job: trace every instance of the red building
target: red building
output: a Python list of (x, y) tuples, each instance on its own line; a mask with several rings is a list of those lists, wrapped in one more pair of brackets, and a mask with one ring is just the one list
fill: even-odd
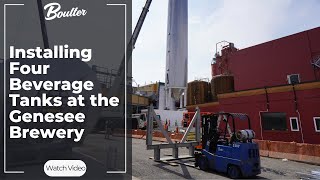
[[(229, 74), (234, 75), (234, 92), (221, 94), (217, 95), (218, 99), (217, 102), (188, 106), (188, 111), (194, 111), (195, 107), (199, 106), (202, 111), (220, 112), (218, 111), (247, 113), (251, 118), (251, 123), (258, 139), (279, 141), (312, 143), (313, 144), (320, 144), (320, 27), (285, 37), (244, 49), (238, 50), (231, 44), (223, 48), (221, 54), (216, 56), (216, 61), (211, 65), (212, 69), (212, 75)], [(238, 128), (246, 128), (245, 124), (240, 122)]]

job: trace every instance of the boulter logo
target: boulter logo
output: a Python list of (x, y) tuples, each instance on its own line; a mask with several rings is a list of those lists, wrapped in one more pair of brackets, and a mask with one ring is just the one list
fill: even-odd
[(52, 20), (56, 18), (74, 17), (79, 16), (85, 16), (87, 13), (87, 11), (83, 9), (79, 9), (78, 7), (74, 7), (72, 8), (68, 11), (61, 11), (61, 6), (59, 3), (53, 2), (55, 3), (50, 3), (44, 6), (44, 10), (46, 10), (45, 20)]

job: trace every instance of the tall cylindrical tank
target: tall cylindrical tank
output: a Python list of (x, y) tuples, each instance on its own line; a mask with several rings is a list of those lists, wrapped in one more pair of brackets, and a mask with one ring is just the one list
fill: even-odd
[(216, 96), (218, 94), (229, 93), (234, 91), (234, 76), (230, 75), (217, 75), (219, 76), (214, 76), (211, 81), (211, 88), (212, 96)]
[(197, 80), (188, 83), (187, 103), (189, 105), (201, 104), (209, 102), (210, 100), (211, 95), (210, 94), (210, 83), (209, 83), (205, 81), (197, 81)]
[(158, 108), (161, 110), (164, 110), (165, 108), (165, 101), (166, 103), (165, 98), (165, 86), (164, 84), (160, 84), (159, 82), (159, 93), (158, 91), (159, 97), (159, 104)]
[(169, 0), (168, 9), (168, 15), (167, 38), (166, 68), (165, 84), (166, 88), (166, 97), (167, 95), (166, 104), (167, 108), (171, 109), (175, 109), (174, 104), (175, 101), (178, 101), (184, 91), (185, 92), (187, 84), (188, 60), (188, 0)]

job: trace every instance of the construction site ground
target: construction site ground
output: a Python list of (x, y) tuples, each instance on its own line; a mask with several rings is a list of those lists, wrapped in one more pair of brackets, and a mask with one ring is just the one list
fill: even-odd
[[(212, 171), (205, 172), (196, 168), (176, 163), (175, 166), (165, 163), (156, 162), (149, 158), (153, 156), (153, 150), (146, 150), (146, 144), (144, 139), (140, 139), (132, 138), (132, 175), (133, 179), (204, 179), (224, 179), (228, 178), (225, 174)], [(299, 179), (298, 173), (310, 174), (310, 172), (320, 170), (320, 166), (309, 164), (265, 157), (261, 157), (262, 173), (253, 179)], [(87, 137), (89, 139), (94, 139), (95, 144), (89, 144), (85, 142), (83, 146), (76, 150), (97, 161), (104, 159), (105, 155), (104, 153), (105, 144), (114, 142), (120, 137), (110, 136), (109, 139), (105, 139), (103, 134), (92, 134)], [(171, 149), (165, 149), (161, 151), (161, 157), (171, 156)], [(189, 159), (187, 160), (181, 160), (180, 163), (182, 162), (190, 164), (193, 164), (194, 159)], [(179, 154), (188, 154), (188, 149), (182, 147)], [(94, 141), (86, 141), (90, 143)], [(161, 143), (157, 141), (153, 143)]]

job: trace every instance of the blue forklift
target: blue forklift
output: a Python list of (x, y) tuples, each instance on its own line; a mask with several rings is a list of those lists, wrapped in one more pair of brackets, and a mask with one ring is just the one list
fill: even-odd
[[(252, 141), (255, 135), (254, 131), (251, 128), (250, 119), (247, 114), (235, 113), (218, 113), (216, 114), (202, 115), (202, 149), (198, 152), (195, 153), (195, 166), (205, 171), (212, 170), (219, 172), (226, 173), (230, 178), (234, 179), (246, 177), (253, 177), (261, 173), (260, 157), (258, 144)], [(235, 122), (239, 120), (243, 121), (248, 120), (248, 129), (240, 130), (236, 131)], [(231, 119), (232, 125), (230, 128), (229, 121)]]

